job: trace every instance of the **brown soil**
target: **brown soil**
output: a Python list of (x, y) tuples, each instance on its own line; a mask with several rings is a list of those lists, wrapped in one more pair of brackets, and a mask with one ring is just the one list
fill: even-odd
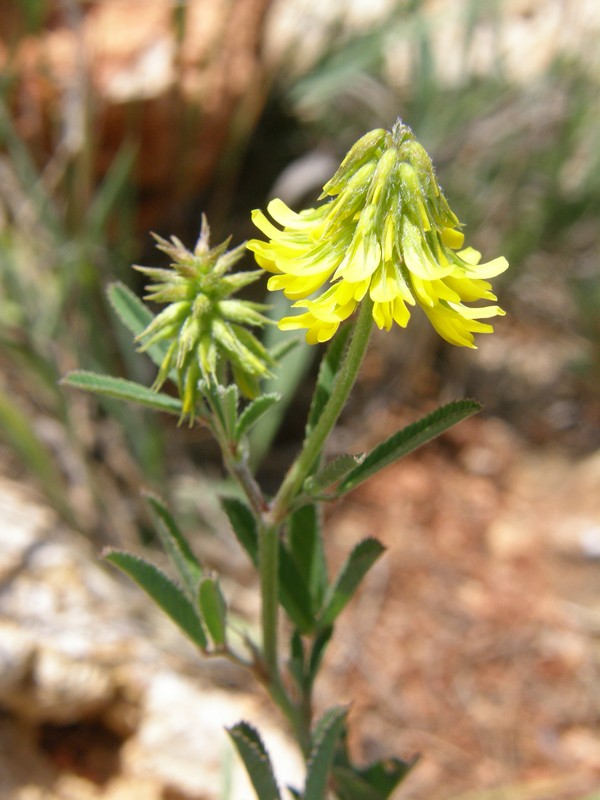
[[(420, 753), (421, 759), (397, 797), (433, 800), (461, 796), (558, 800), (580, 798), (600, 785), (600, 646), (600, 563), (590, 550), (600, 539), (600, 461), (597, 456), (577, 463), (555, 452), (527, 450), (511, 430), (498, 420), (477, 418), (466, 422), (436, 444), (391, 467), (360, 488), (331, 514), (331, 555), (339, 564), (351, 545), (367, 534), (379, 536), (389, 549), (342, 620), (321, 692), (323, 702), (351, 702), (356, 754), (367, 760), (392, 754), (407, 757)], [(477, 794), (478, 790), (496, 787), (499, 793)]]

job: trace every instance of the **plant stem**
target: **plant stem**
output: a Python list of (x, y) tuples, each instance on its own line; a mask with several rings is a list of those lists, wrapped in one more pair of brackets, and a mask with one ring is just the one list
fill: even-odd
[(264, 663), (270, 681), (279, 681), (278, 653), (277, 641), (278, 637), (279, 573), (279, 525), (265, 524), (259, 530), (259, 559), (260, 587), (262, 603), (261, 619), (262, 623), (262, 652)]
[(355, 382), (367, 348), (372, 324), (372, 301), (366, 296), (361, 303), (351, 339), (335, 379), (330, 396), (317, 423), (305, 440), (300, 453), (288, 471), (271, 506), (270, 518), (272, 523), (277, 524), (286, 518), (291, 503), (298, 493), (322, 451), (325, 443), (339, 417)]
[(310, 745), (310, 731), (306, 729), (302, 712), (291, 700), (282, 683), (279, 669), (278, 650), (279, 571), (279, 536), (281, 526), (276, 524), (261, 524), (259, 528), (259, 566), (262, 607), (261, 613), (262, 629), (262, 648), (263, 666), (266, 672), (263, 681), (273, 700), (283, 712), (290, 723), (303, 754), (307, 757)]

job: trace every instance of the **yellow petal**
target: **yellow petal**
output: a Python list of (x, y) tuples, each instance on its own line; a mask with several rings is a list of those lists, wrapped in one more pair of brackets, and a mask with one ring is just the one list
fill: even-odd
[(462, 232), (452, 228), (444, 227), (441, 232), (441, 237), (443, 244), (455, 250), (461, 247), (464, 241), (464, 235)]
[(278, 239), (281, 235), (282, 231), (274, 226), (260, 209), (254, 209), (251, 213), (251, 218), (254, 225), (260, 229), (265, 235), (271, 239)]

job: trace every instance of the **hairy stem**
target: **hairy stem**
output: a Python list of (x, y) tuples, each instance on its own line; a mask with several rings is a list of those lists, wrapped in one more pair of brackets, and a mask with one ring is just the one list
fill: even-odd
[(288, 471), (271, 506), (271, 521), (276, 524), (284, 520), (289, 512), (290, 505), (298, 493), (322, 451), (326, 441), (342, 411), (358, 375), (368, 344), (372, 323), (372, 303), (367, 296), (362, 302), (355, 323), (355, 327), (343, 360), (335, 379), (330, 396), (317, 423), (305, 440), (300, 453)]

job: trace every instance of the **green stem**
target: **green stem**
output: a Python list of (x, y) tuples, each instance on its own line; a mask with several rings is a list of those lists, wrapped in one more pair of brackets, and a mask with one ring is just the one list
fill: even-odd
[(271, 522), (277, 524), (286, 518), (291, 503), (298, 493), (322, 451), (325, 443), (346, 403), (351, 390), (355, 382), (367, 348), (372, 325), (372, 301), (367, 297), (362, 301), (351, 339), (339, 370), (335, 378), (331, 393), (318, 421), (304, 442), (302, 450), (288, 471), (271, 506)]
[(262, 605), (261, 619), (262, 623), (262, 653), (266, 670), (270, 681), (279, 682), (278, 651), (277, 643), (278, 639), (279, 569), (279, 525), (262, 525), (259, 531), (259, 562), (260, 586)]
[(272, 698), (286, 716), (291, 725), (299, 745), (306, 757), (310, 744), (310, 731), (306, 730), (302, 714), (290, 698), (282, 682), (279, 669), (278, 650), (279, 571), (279, 544), (280, 524), (262, 524), (259, 528), (259, 566), (262, 607), (261, 611), (262, 633), (262, 653), (264, 672), (263, 681)]

